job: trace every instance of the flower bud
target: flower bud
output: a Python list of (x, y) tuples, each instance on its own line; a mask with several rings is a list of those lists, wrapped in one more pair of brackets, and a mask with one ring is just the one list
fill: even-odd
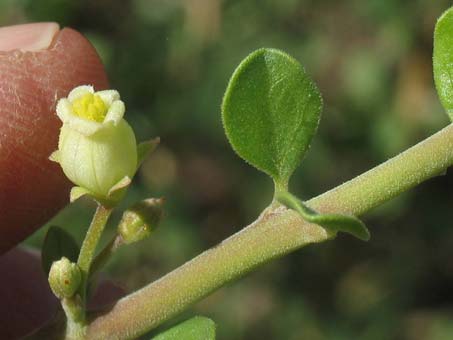
[(118, 233), (125, 244), (130, 244), (144, 239), (150, 235), (158, 225), (162, 217), (163, 213), (162, 206), (165, 200), (161, 198), (159, 199), (151, 198), (142, 201), (136, 204), (124, 212), (121, 220), (118, 226)]
[(115, 185), (126, 177), (132, 178), (137, 168), (137, 147), (134, 132), (124, 119), (125, 105), (120, 99), (119, 93), (114, 90), (109, 90), (94, 92), (93, 86), (79, 86), (72, 90), (67, 97), (60, 99), (57, 105), (57, 114), (63, 123), (59, 137), (58, 150), (51, 155), (51, 159), (58, 162), (61, 166), (65, 174), (73, 183), (99, 198), (104, 199), (109, 198), (109, 192)]
[(48, 279), (51, 288), (54, 294), (60, 299), (65, 298), (69, 298), (73, 296), (79, 287), (81, 282), (81, 273), (79, 268), (77, 264), (69, 261), (66, 257), (62, 257), (60, 260), (53, 262), (50, 270)]

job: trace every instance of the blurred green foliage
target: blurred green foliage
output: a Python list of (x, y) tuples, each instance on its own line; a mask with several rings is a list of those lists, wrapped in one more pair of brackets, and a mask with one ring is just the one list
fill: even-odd
[[(292, 184), (294, 192), (307, 198), (324, 191), (378, 164), (447, 124), (448, 119), (440, 105), (434, 89), (431, 61), (433, 28), (437, 17), (450, 5), (450, 1), (394, 0), (345, 1), (283, 0), (97, 0), (0, 0), (0, 25), (7, 25), (41, 20), (55, 21), (83, 32), (97, 48), (104, 61), (113, 87), (119, 90), (127, 105), (127, 117), (141, 140), (159, 135), (163, 144), (142, 167), (126, 200), (125, 206), (145, 197), (164, 195), (167, 199), (167, 216), (161, 228), (148, 240), (120, 252), (107, 267), (110, 274), (128, 289), (136, 289), (167, 272), (251, 222), (271, 200), (272, 182), (239, 159), (230, 148), (223, 133), (220, 116), (221, 99), (231, 73), (242, 58), (255, 49), (263, 46), (283, 49), (298, 59), (317, 83), (324, 97), (324, 110), (318, 135), (301, 168), (296, 171)], [(367, 215), (365, 219), (373, 236), (367, 245), (343, 234), (333, 242), (312, 246), (268, 265), (238, 282), (217, 292), (194, 307), (195, 313), (209, 316), (218, 324), (218, 339), (339, 339), (383, 339), (440, 340), (453, 338), (452, 171), (446, 176), (436, 178)], [(80, 241), (94, 207), (88, 201), (80, 201), (60, 213), (52, 222), (67, 229)], [(41, 246), (44, 229), (28, 240), (27, 244)], [(117, 212), (110, 225), (110, 234), (119, 216)]]

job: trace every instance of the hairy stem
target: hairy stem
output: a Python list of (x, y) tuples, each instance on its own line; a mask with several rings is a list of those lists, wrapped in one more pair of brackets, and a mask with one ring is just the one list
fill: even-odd
[(84, 311), (81, 307), (80, 295), (77, 295), (71, 298), (63, 298), (61, 301), (62, 306), (66, 316), (66, 322), (65, 339), (76, 340), (83, 339), (85, 332), (85, 318)]
[[(155, 282), (120, 300), (107, 312), (94, 318), (86, 330), (89, 339), (125, 339), (134, 338), (152, 329), (187, 308), (194, 303), (227, 283), (237, 279), (262, 264), (309, 244), (325, 241), (328, 237), (327, 232), (321, 227), (306, 222), (295, 212), (282, 207), (271, 206), (263, 212), (257, 220), (246, 228), (188, 262)], [(326, 213), (335, 213), (359, 215), (432, 177), (440, 174), (453, 164), (453, 124), (390, 160), (352, 180), (307, 202), (314, 210)]]
[(112, 211), (112, 208), (107, 208), (100, 204), (99, 204), (95, 213), (93, 217), (92, 221), (82, 245), (77, 263), (82, 273), (82, 280), (81, 287), (79, 291), (80, 297), (81, 295), (83, 306), (86, 302), (86, 287), (91, 266), (96, 248), (108, 219)]
[(91, 268), (91, 273), (93, 274), (100, 270), (120, 247), (123, 246), (123, 241), (121, 237), (117, 235), (115, 235), (105, 247), (94, 259)]

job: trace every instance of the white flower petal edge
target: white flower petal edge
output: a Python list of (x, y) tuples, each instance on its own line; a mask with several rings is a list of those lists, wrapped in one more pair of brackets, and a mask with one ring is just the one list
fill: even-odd
[(56, 109), (57, 113), (57, 115), (63, 123), (67, 122), (71, 117), (69, 116), (73, 115), (71, 102), (67, 99), (63, 98), (58, 101)]
[(112, 104), (112, 103), (120, 99), (120, 95), (119, 95), (118, 91), (114, 90), (102, 90), (104, 91), (100, 91), (96, 92), (97, 96), (98, 94), (107, 106), (113, 105)]
[(72, 104), (68, 99), (64, 98), (59, 100), (56, 110), (58, 116), (63, 123), (68, 125), (72, 128), (76, 130), (80, 133), (86, 136), (92, 135), (98, 131), (103, 128), (103, 123), (98, 123), (94, 121), (90, 121), (77, 116), (73, 113)]
[(115, 100), (110, 106), (104, 120), (104, 124), (112, 121), (115, 126), (120, 122), (124, 115), (125, 111), (125, 104), (120, 100)]
[(67, 98), (71, 103), (78, 98), (88, 93), (92, 93), (93, 94), (95, 92), (93, 86), (89, 85), (83, 85), (75, 88), (70, 92)]

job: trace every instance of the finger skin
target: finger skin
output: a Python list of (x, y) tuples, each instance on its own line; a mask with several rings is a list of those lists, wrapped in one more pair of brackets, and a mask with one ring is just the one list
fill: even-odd
[(25, 335), (46, 322), (58, 311), (58, 301), (50, 290), (43, 272), (40, 266), (39, 253), (21, 250), (16, 248), (8, 252), (0, 257), (0, 268), (2, 272), (2, 278), (0, 281), (0, 297), (2, 302), (0, 305), (0, 339), (16, 339)]
[[(60, 303), (51, 291), (41, 266), (40, 256), (39, 252), (17, 247), (0, 256), (0, 272), (2, 276), (0, 283), (0, 339), (12, 340), (21, 338), (32, 333), (52, 321), (57, 316), (57, 312), (61, 312)], [(88, 308), (97, 310), (111, 304), (126, 294), (125, 290), (118, 285), (102, 277), (95, 294), (89, 303)], [(42, 340), (48, 337), (37, 337)]]
[(55, 104), (58, 99), (67, 95), (72, 88), (84, 84), (91, 84), (97, 89), (108, 89), (108, 81), (102, 64), (95, 50), (89, 42), (77, 32), (67, 27), (57, 33), (53, 42), (47, 50), (28, 52), (17, 50), (0, 53), (0, 255), (35, 231), (67, 203), (70, 184), (57, 164), (48, 160), (49, 155), (57, 148), (58, 135), (61, 124), (55, 113)]

